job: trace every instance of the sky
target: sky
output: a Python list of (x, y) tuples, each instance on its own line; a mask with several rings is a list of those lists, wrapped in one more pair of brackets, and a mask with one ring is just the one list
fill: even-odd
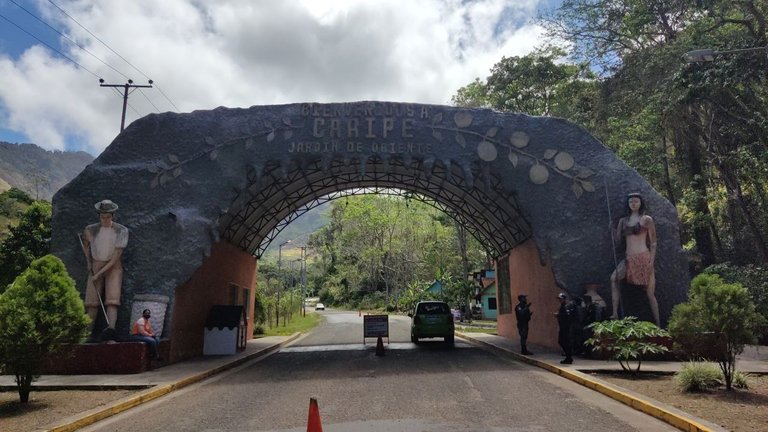
[(97, 156), (120, 132), (123, 88), (100, 87), (99, 81), (122, 86), (130, 79), (139, 86), (154, 82), (153, 88), (133, 89), (129, 96), (125, 127), (138, 118), (157, 112), (186, 112), (215, 108), (307, 102), (343, 102), (371, 100), (448, 104), (458, 89), (478, 78), (484, 79), (500, 58), (527, 54), (542, 43), (543, 30), (534, 19), (558, 0), (169, 0), (0, 0), (0, 141), (35, 144), (50, 150), (85, 151)]

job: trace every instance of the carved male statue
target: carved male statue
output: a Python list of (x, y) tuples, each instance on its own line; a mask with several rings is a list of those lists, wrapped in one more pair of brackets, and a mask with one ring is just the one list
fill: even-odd
[[(109, 200), (103, 200), (95, 204), (100, 222), (86, 226), (83, 235), (83, 246), (87, 261), (89, 277), (89, 282), (86, 287), (85, 304), (87, 313), (95, 324), (99, 307), (105, 307), (108, 326), (114, 330), (120, 303), (123, 269), (121, 263), (122, 253), (128, 242), (128, 229), (124, 226), (113, 221), (113, 217), (118, 208), (117, 204)], [(99, 305), (102, 300), (104, 304)]]

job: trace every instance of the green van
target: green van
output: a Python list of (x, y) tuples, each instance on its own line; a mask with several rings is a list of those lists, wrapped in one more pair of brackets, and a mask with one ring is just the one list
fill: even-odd
[(454, 322), (450, 307), (447, 303), (439, 301), (422, 301), (417, 304), (414, 313), (408, 315), (412, 318), (411, 329), (411, 342), (418, 343), (420, 338), (443, 337), (446, 343), (454, 345)]

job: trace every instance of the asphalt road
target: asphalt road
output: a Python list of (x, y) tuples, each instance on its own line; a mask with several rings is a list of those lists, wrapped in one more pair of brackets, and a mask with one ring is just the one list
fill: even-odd
[(392, 316), (390, 320), (390, 343), (385, 343), (385, 356), (375, 356), (376, 339), (368, 339), (363, 346), (362, 320), (357, 313), (322, 311), (327, 321), (310, 334), (278, 352), (93, 425), (86, 431), (244, 431), (306, 431), (309, 397), (317, 398), (324, 431), (407, 431), (491, 431), (495, 432), (528, 431), (676, 431), (668, 425), (549, 372), (497, 356), (457, 339), (453, 348), (437, 340), (414, 345), (409, 340), (409, 318)]

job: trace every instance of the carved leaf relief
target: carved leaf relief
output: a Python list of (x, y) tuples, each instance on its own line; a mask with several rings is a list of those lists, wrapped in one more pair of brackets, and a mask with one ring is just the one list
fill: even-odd
[(584, 190), (582, 188), (578, 183), (573, 183), (572, 185), (572, 189), (577, 198), (580, 198), (582, 195)]
[(458, 144), (463, 148), (467, 147), (466, 146), (466, 140), (462, 134), (458, 133), (457, 133), (455, 137)]
[(508, 157), (509, 160), (515, 168), (517, 167), (519, 160), (519, 156), (515, 153), (511, 151), (510, 150)]
[(457, 127), (462, 128), (470, 126), (472, 122), (473, 118), (471, 114), (467, 112), (459, 112), (454, 115), (454, 120)]

